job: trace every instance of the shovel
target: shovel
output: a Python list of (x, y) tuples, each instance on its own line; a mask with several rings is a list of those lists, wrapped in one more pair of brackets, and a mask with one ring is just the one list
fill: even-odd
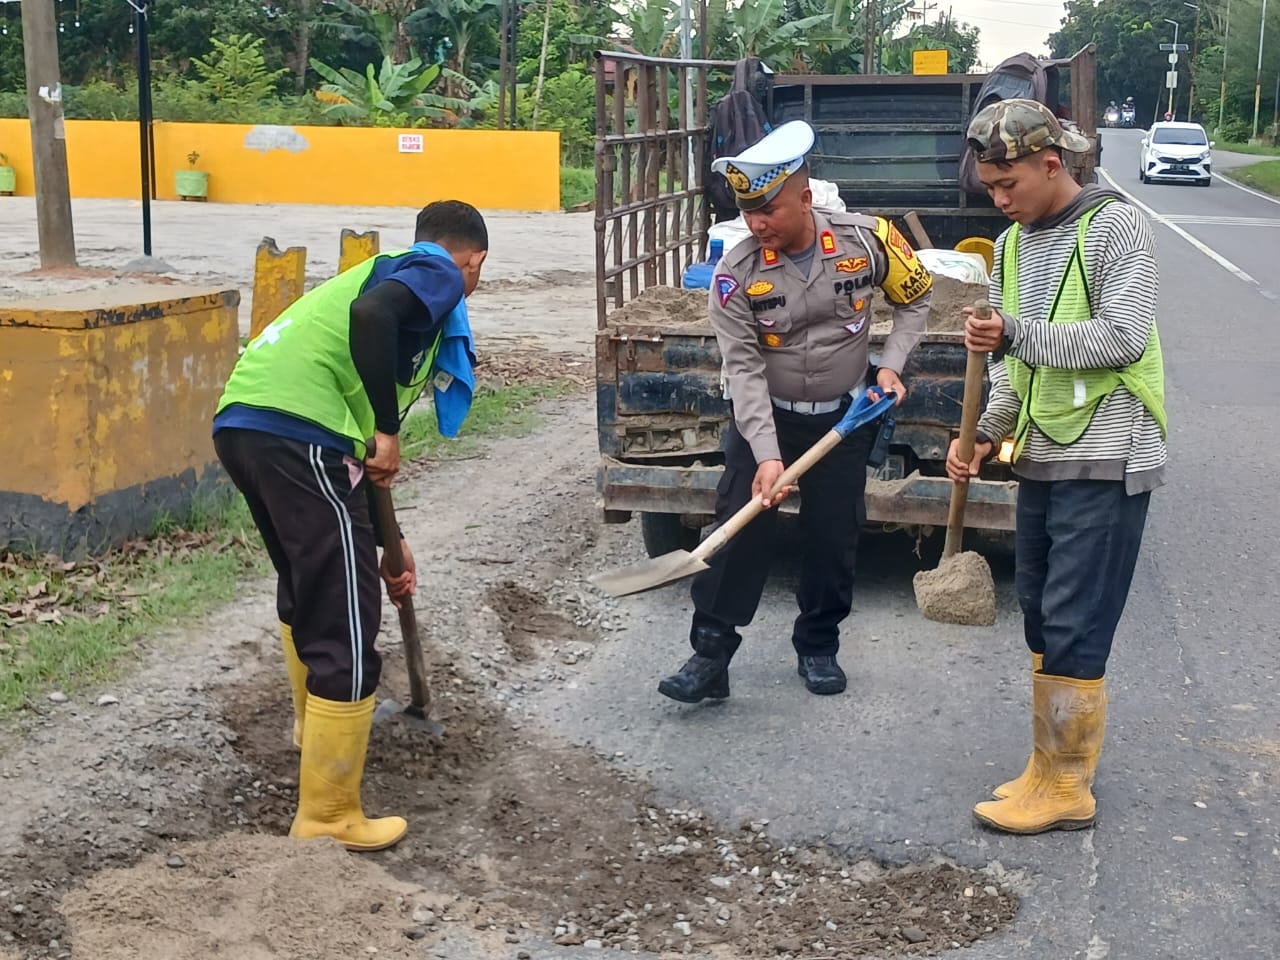
[[(628, 595), (656, 588), (708, 569), (707, 561), (764, 509), (758, 496), (753, 498), (710, 535), (692, 552), (680, 550), (590, 578), (590, 582), (603, 592), (616, 596)], [(877, 419), (893, 407), (897, 395), (890, 390), (877, 402), (866, 393), (854, 403), (838, 423), (783, 472), (770, 493), (771, 500), (784, 488), (793, 484), (815, 464), (856, 429)]]
[[(979, 553), (961, 552), (967, 496), (970, 484), (967, 480), (952, 485), (946, 534), (941, 562), (935, 570), (918, 572), (912, 580), (920, 612), (928, 619), (940, 622), (967, 625), (993, 625), (996, 618), (994, 584), (989, 565)], [(957, 455), (965, 464), (973, 460), (986, 359), (984, 354), (969, 351), (967, 355), (961, 421), (957, 445)], [(991, 318), (992, 308), (984, 299), (974, 304), (975, 315), (982, 319)]]
[[(385, 699), (375, 709), (373, 720), (376, 724), (398, 714), (403, 721), (436, 737), (440, 737), (444, 732), (443, 725), (429, 717), (431, 702), (424, 658), (412, 598), (407, 596), (401, 598), (398, 612), (410, 684), (410, 704), (402, 707), (395, 699)], [(389, 572), (395, 577), (404, 572), (404, 558), (390, 490), (384, 486), (372, 485), (372, 497), (375, 516), (374, 521), (382, 539)]]

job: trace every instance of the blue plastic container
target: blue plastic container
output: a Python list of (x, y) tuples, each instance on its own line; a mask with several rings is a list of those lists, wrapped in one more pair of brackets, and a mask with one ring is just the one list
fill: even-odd
[(715, 267), (723, 255), (723, 240), (713, 239), (710, 244), (710, 259), (704, 262), (692, 264), (684, 273), (682, 279), (682, 286), (686, 289), (710, 289), (713, 279)]

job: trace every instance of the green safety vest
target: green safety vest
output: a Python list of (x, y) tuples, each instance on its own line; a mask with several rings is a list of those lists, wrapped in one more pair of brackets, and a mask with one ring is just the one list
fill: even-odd
[[(319, 285), (290, 306), (248, 344), (228, 380), (216, 412), (234, 403), (280, 412), (305, 420), (352, 441), (358, 459), (365, 459), (365, 441), (375, 433), (375, 417), (364, 386), (351, 357), (349, 334), (351, 304), (361, 293), (378, 259), (403, 255), (406, 251), (375, 257)], [(420, 361), (415, 361), (413, 378), (409, 384), (396, 383), (397, 399), (401, 419), (427, 386), (440, 340), (438, 334)]]
[[(1167, 430), (1162, 354), (1154, 319), (1148, 341), (1140, 359), (1122, 368), (1077, 370), (1042, 366), (1033, 367), (1011, 356), (1004, 358), (1010, 383), (1021, 402), (1015, 430), (1014, 461), (1020, 456), (1031, 424), (1058, 445), (1071, 445), (1085, 432), (1101, 402), (1122, 386), (1141, 401), (1159, 425), (1163, 437)], [(1079, 221), (1075, 248), (1066, 268), (1047, 319), (1050, 323), (1079, 323), (1093, 318), (1084, 259), (1085, 234), (1095, 213), (1112, 200), (1107, 200), (1085, 213)], [(1020, 225), (1016, 223), (1007, 231), (1002, 250), (1002, 303), (1009, 315), (1020, 316), (1017, 254)]]

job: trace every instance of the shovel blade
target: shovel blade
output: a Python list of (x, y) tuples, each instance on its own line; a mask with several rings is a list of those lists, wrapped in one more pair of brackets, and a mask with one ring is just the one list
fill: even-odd
[(411, 704), (407, 707), (392, 699), (385, 699), (375, 709), (372, 720), (374, 724), (385, 723), (393, 719), (427, 733), (436, 738), (442, 737), (445, 731), (443, 724), (427, 716), (425, 712)]
[(612, 571), (605, 572), (590, 578), (590, 582), (603, 592), (616, 596), (624, 596), (657, 588), (708, 569), (708, 564), (687, 551), (679, 550)]

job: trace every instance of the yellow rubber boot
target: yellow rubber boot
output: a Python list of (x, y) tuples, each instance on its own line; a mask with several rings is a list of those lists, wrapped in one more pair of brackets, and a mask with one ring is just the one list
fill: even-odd
[[(1002, 799), (1008, 797), (1025, 789), (1030, 779), (1032, 770), (1032, 758), (1029, 758), (1022, 773), (1017, 778), (1006, 782), (993, 789), (993, 796), (997, 799)], [(1040, 672), (1043, 666), (1043, 654), (1032, 653), (1033, 675)], [(1035, 687), (1033, 682), (1033, 697)], [(1035, 707), (1033, 703), (1033, 716)]]
[(311, 695), (307, 700), (299, 778), (299, 804), (289, 835), (296, 838), (334, 837), (351, 851), (376, 851), (392, 846), (403, 836), (407, 828), (406, 820), (397, 816), (375, 819), (367, 819), (362, 810), (360, 791), (374, 706), (373, 695), (354, 703), (330, 701)]
[(293, 740), (295, 748), (301, 749), (304, 722), (307, 700), (307, 668), (298, 657), (293, 639), (291, 626), (281, 622), (280, 627), (285, 662), (290, 684), (294, 711)]
[(1073, 830), (1093, 825), (1097, 805), (1090, 790), (1103, 742), (1106, 707), (1104, 679), (1080, 680), (1037, 673), (1033, 678), (1033, 750), (1031, 775), (1024, 790), (1007, 798), (977, 804), (973, 810), (978, 820), (993, 828), (1014, 834), (1034, 834), (1056, 829)]

